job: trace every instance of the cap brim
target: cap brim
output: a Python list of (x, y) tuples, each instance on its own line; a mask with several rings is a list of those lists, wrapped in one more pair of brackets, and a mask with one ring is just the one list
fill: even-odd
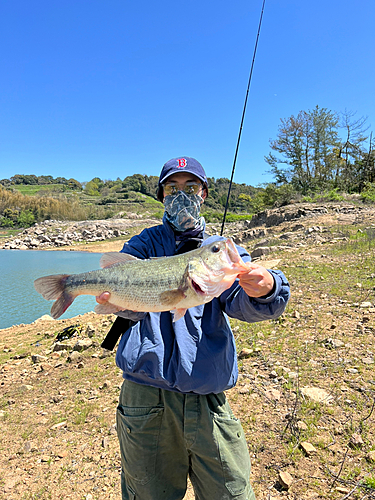
[[(206, 185), (207, 185), (207, 180), (206, 180), (195, 173), (188, 169), (184, 168), (184, 169), (180, 171), (183, 173), (189, 173), (200, 180)], [(168, 174), (161, 179), (159, 180), (159, 184), (162, 184), (166, 179), (175, 174), (180, 172), (178, 172), (175, 171)]]

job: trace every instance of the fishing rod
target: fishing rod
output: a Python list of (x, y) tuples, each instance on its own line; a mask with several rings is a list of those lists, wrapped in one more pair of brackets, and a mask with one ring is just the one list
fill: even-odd
[(240, 126), (234, 158), (231, 175), (230, 181), (224, 213), (223, 218), (220, 235), (222, 236), (223, 234), (227, 211), (229, 203), (230, 194), (233, 180), (237, 157), (241, 138), (242, 131), (246, 110), (248, 98), (252, 76), (258, 44), (258, 43), (263, 16), (265, 3), (265, 0), (263, 0), (259, 23), (253, 55), (247, 88), (246, 95), (243, 108), (242, 116)]

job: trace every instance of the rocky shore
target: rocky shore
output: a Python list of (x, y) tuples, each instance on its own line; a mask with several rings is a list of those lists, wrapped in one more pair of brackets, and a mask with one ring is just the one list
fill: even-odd
[[(334, 234), (328, 229), (336, 225), (349, 224), (357, 225), (367, 224), (367, 230), (375, 230), (375, 207), (345, 203), (330, 203), (318, 204), (307, 203), (303, 204), (295, 204), (263, 211), (246, 220), (226, 224), (224, 236), (230, 237), (239, 245), (252, 245), (252, 258), (261, 258), (272, 252), (303, 246), (307, 243), (324, 244), (338, 238), (345, 238), (344, 234)], [(160, 224), (160, 220), (143, 218), (134, 214), (126, 214), (126, 218), (74, 222), (47, 220), (24, 230), (14, 237), (0, 243), (0, 249), (21, 250), (42, 250), (63, 249), (93, 251), (119, 251), (123, 243), (144, 227)], [(209, 223), (206, 230), (210, 234), (220, 234), (221, 224)]]
[(78, 244), (83, 244), (107, 241), (116, 238), (129, 235), (129, 229), (140, 225), (140, 223), (148, 225), (158, 224), (158, 220), (148, 219), (137, 220), (131, 219), (109, 219), (103, 220), (72, 222), (48, 220), (41, 223), (36, 223), (32, 227), (25, 229), (15, 237), (7, 240), (0, 245), (0, 249), (37, 250), (69, 247)]

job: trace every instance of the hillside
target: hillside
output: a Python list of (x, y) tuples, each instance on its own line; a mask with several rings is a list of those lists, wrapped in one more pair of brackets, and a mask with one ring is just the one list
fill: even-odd
[[(273, 259), (291, 282), (292, 297), (285, 313), (279, 320), (252, 324), (231, 321), (238, 348), (240, 374), (237, 386), (226, 393), (236, 415), (242, 421), (252, 459), (252, 481), (258, 500), (299, 499), (370, 499), (375, 497), (375, 207), (360, 207), (347, 203), (294, 205), (266, 211), (251, 220), (232, 223), (226, 227), (226, 233), (251, 251), (259, 259)], [(115, 425), (115, 413), (122, 373), (115, 366), (113, 353), (101, 350), (100, 345), (114, 318), (89, 313), (69, 320), (54, 321), (45, 316), (32, 324), (0, 330), (0, 370), (2, 375), (0, 418), (2, 429), (0, 465), (0, 499), (119, 499), (120, 481), (120, 464)], [(84, 249), (90, 251), (117, 251), (128, 238), (149, 222), (132, 220), (125, 233), (104, 241), (72, 241), (64, 246), (47, 248)], [(72, 327), (69, 338), (55, 340), (68, 327)], [(217, 233), (218, 225), (209, 224), (209, 231)], [(193, 500), (194, 496), (190, 487), (185, 500)], [(57, 224), (63, 234), (71, 229)], [(106, 221), (89, 221), (97, 227)]]

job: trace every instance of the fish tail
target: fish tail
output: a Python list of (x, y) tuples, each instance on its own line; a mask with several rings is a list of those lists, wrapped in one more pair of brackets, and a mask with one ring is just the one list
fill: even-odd
[(34, 286), (37, 292), (41, 294), (46, 300), (56, 300), (51, 309), (51, 314), (54, 319), (59, 318), (64, 313), (74, 300), (75, 296), (66, 291), (65, 283), (69, 275), (52, 275), (39, 278), (34, 281)]

